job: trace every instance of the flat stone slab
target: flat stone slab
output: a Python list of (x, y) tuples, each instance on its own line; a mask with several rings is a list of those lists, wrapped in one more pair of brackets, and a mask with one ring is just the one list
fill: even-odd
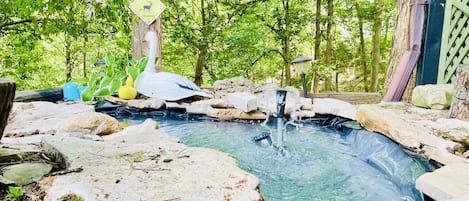
[(356, 107), (351, 104), (347, 102), (336, 99), (330, 98), (314, 98), (313, 101), (314, 108), (314, 112), (320, 114), (330, 114), (339, 116), (347, 118), (354, 120), (356, 120)]
[(430, 173), (426, 173), (419, 177), (416, 181), (416, 188), (422, 192), (436, 200), (468, 200), (469, 196), (469, 164), (460, 163), (456, 164), (447, 165), (436, 170)]
[(54, 104), (56, 103), (37, 101), (39, 102), (21, 103), (18, 102), (14, 103), (10, 117), (3, 136), (8, 137), (20, 137), (38, 134), (54, 134), (56, 129), (60, 122), (74, 114), (90, 111), (94, 111), (94, 106), (80, 103), (66, 104)]
[(34, 154), (39, 153), (42, 151), (39, 147), (34, 145), (20, 144), (11, 144), (5, 145), (4, 143), (4, 145), (0, 147), (0, 163), (7, 163), (11, 162), (20, 161), (24, 159), (26, 157)]
[(44, 149), (49, 156), (65, 163), (69, 169), (82, 169), (82, 171), (57, 176), (45, 179), (43, 186), (47, 194), (45, 200), (56, 200), (65, 195), (72, 193), (80, 196), (85, 200), (112, 200), (116, 201), (141, 200), (220, 200), (257, 201), (263, 199), (258, 191), (259, 180), (254, 176), (238, 168), (235, 159), (228, 154), (207, 148), (193, 148), (177, 142), (177, 138), (167, 136), (161, 129), (155, 129), (155, 124), (150, 119), (140, 125), (128, 127), (114, 137), (108, 136), (108, 140), (102, 141), (93, 141), (70, 137), (45, 137), (43, 141)]

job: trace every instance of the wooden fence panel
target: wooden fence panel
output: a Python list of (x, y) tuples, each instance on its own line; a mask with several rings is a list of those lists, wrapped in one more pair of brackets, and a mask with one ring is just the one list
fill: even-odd
[(445, 7), (445, 15), (440, 54), (440, 58), (438, 76), (438, 83), (455, 83), (456, 79), (455, 74), (457, 67), (461, 64), (469, 64), (469, 0), (447, 0)]

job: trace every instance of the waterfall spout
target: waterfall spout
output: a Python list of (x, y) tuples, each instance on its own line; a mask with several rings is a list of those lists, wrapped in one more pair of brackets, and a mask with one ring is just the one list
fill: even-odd
[(283, 89), (277, 89), (276, 91), (277, 111), (277, 146), (280, 151), (283, 151), (284, 133), (284, 120), (283, 120), (285, 113), (286, 98), (287, 90)]

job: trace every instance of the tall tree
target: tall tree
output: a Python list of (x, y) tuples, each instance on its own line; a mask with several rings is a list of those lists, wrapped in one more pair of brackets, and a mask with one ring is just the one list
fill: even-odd
[(372, 42), (373, 46), (372, 57), (372, 64), (371, 85), (370, 89), (373, 93), (378, 91), (378, 75), (380, 67), (381, 55), (380, 53), (381, 49), (381, 38), (382, 18), (382, 14), (383, 0), (377, 0), (375, 1), (376, 5), (376, 11), (375, 20), (373, 26), (373, 37)]
[[(337, 72), (336, 67), (332, 65), (334, 64), (332, 63), (333, 49), (333, 30), (334, 18), (333, 20), (334, 14), (334, 1), (332, 0), (328, 0), (327, 12), (326, 31), (326, 48), (325, 59), (326, 65), (330, 70), (335, 69), (336, 73)], [(325, 85), (325, 90), (329, 90), (331, 83), (331, 76), (328, 76), (324, 79), (326, 80)]]
[(361, 9), (360, 2), (355, 2), (355, 5), (356, 15), (358, 19), (358, 23), (359, 39), (360, 43), (358, 51), (360, 58), (360, 64), (362, 68), (363, 76), (363, 80), (364, 88), (365, 92), (368, 92), (368, 73), (366, 55), (366, 50), (364, 32), (364, 18), (363, 13)]
[(290, 0), (283, 0), (282, 2), (284, 10), (285, 18), (284, 16), (285, 22), (284, 37), (283, 44), (284, 42), (283, 49), (283, 54), (284, 60), (283, 58), (284, 63), (285, 79), (285, 83), (287, 86), (291, 85), (291, 73), (290, 69), (291, 57), (291, 31), (290, 6)]
[(168, 9), (163, 19), (163, 23), (170, 27), (168, 33), (172, 35), (171, 38), (177, 39), (177, 42), (182, 42), (195, 57), (194, 72), (193, 76), (195, 84), (200, 85), (203, 83), (203, 70), (206, 68), (207, 56), (210, 50), (213, 46), (220, 38), (222, 31), (229, 28), (245, 14), (250, 8), (259, 3), (264, 2), (268, 0), (252, 0), (239, 2), (226, 1), (220, 2), (216, 1), (200, 0), (197, 1), (193, 0), (168, 0)]
[(321, 0), (316, 0), (315, 27), (315, 31), (314, 60), (315, 63), (313, 79), (313, 85), (312, 89), (314, 93), (320, 92), (319, 91), (319, 65), (316, 65), (319, 63), (320, 57), (321, 34), (321, 25), (322, 21), (321, 8)]

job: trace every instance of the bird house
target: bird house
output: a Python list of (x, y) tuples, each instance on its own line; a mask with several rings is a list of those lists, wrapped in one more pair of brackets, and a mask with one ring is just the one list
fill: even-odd
[(311, 59), (307, 57), (301, 57), (294, 59), (291, 63), (292, 77), (301, 77), (299, 76), (303, 73), (305, 74), (307, 73), (309, 68), (311, 65)]

